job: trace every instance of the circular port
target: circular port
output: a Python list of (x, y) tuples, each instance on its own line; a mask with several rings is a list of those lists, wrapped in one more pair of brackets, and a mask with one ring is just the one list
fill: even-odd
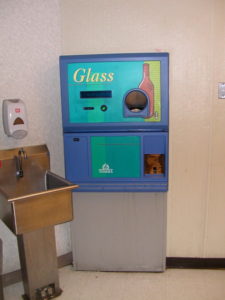
[(133, 90), (129, 92), (128, 92), (125, 98), (125, 104), (129, 110), (136, 113), (142, 111), (146, 107), (148, 103), (148, 99), (145, 93), (140, 90)]

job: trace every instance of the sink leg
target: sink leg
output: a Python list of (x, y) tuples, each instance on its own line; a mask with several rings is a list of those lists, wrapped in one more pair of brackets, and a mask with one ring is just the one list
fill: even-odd
[(25, 294), (23, 297), (28, 300), (49, 299), (54, 298), (60, 295), (62, 291), (59, 287), (59, 282), (56, 250), (54, 226), (51, 226), (17, 236), (20, 259), (21, 264), (22, 276)]

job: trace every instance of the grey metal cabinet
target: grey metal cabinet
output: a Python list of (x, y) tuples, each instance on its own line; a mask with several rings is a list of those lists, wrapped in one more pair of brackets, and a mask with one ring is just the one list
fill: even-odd
[(74, 219), (71, 224), (73, 259), (73, 265), (76, 270), (120, 271), (140, 271), (161, 272), (165, 270), (166, 248), (166, 193), (77, 193), (73, 193), (74, 209)]

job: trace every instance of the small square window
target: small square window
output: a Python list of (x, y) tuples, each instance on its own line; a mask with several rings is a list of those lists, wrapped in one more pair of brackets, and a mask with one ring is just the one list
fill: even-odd
[(157, 174), (164, 174), (165, 172), (165, 155), (163, 154), (144, 154), (144, 174), (150, 174), (152, 175)]

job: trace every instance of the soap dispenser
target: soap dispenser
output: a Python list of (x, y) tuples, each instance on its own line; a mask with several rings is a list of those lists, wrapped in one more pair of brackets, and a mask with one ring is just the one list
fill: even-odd
[(3, 103), (3, 110), (2, 108), (3, 116), (3, 123), (5, 134), (16, 139), (21, 139), (25, 137), (27, 135), (28, 131), (27, 116), (26, 109), (25, 105), (23, 101), (19, 99), (11, 99), (7, 100), (4, 100)]

